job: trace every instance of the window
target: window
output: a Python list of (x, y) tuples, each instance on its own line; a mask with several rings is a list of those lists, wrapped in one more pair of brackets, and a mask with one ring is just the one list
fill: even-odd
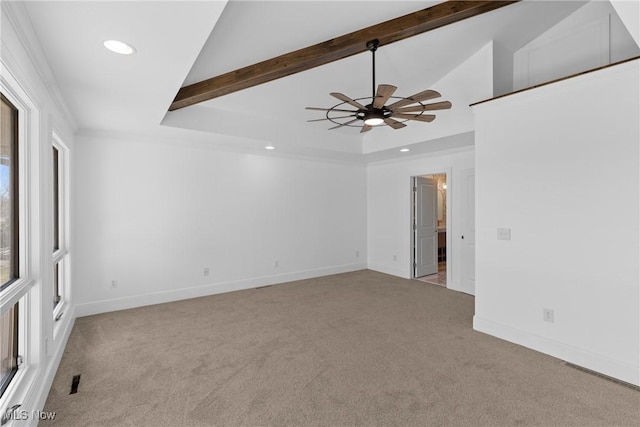
[(62, 308), (65, 298), (65, 294), (64, 290), (68, 281), (67, 266), (69, 261), (67, 228), (68, 196), (68, 161), (69, 155), (68, 149), (62, 142), (55, 131), (52, 136), (53, 141), (52, 148), (52, 199), (53, 231), (52, 235), (53, 239), (53, 276), (52, 280), (53, 290), (53, 297), (54, 319), (59, 320), (62, 314)]
[(0, 396), (3, 394), (18, 369), (18, 324), (19, 320), (18, 313), (18, 302), (14, 306), (1, 316), (0, 325), (0, 366), (1, 370), (0, 385)]
[(61, 296), (59, 279), (60, 267), (59, 269), (60, 260), (56, 262), (55, 255), (60, 248), (60, 206), (59, 175), (60, 169), (59, 165), (60, 159), (58, 147), (57, 149), (55, 145), (52, 148), (53, 154), (53, 167), (52, 171), (53, 193), (53, 244), (54, 264), (53, 287), (53, 307), (55, 308), (61, 300)]
[(54, 308), (56, 307), (61, 300), (60, 279), (59, 281), (60, 275), (60, 262), (59, 262), (54, 265), (54, 273), (53, 280), (54, 288), (53, 299), (54, 297), (53, 304)]
[[(0, 290), (4, 290), (18, 278), (19, 267), (18, 192), (18, 110), (0, 93)], [(12, 307), (4, 312), (0, 318), (0, 397), (4, 392), (18, 369), (18, 303), (15, 303)]]
[(18, 277), (19, 266), (18, 211), (18, 134), (18, 110), (0, 93), (1, 108), (0, 113), (0, 218), (0, 290), (4, 289)]
[[(51, 260), (41, 257), (49, 253), (53, 244), (51, 238), (39, 232), (42, 228), (40, 212), (50, 216), (50, 204), (42, 205), (40, 195), (49, 196), (51, 185), (47, 179), (41, 180), (41, 170), (49, 171), (51, 161), (47, 155), (51, 152), (40, 150), (43, 144), (40, 111), (33, 99), (0, 57), (0, 65), (3, 71), (0, 79), (0, 268), (0, 411), (24, 402), (24, 397), (37, 387), (39, 375), (44, 367), (42, 357), (48, 355), (46, 325), (42, 318), (42, 295), (50, 295), (45, 285), (51, 286), (51, 278), (34, 273), (34, 266), (41, 266), (39, 271), (52, 270)], [(46, 181), (46, 187), (42, 188), (39, 183)], [(46, 163), (42, 163), (42, 158), (46, 158)]]
[(59, 150), (53, 145), (53, 174), (52, 178), (53, 186), (53, 239), (54, 243), (53, 248), (54, 254), (60, 247), (60, 227), (59, 223), (60, 217), (59, 212), (60, 208), (59, 197), (60, 193), (59, 188)]

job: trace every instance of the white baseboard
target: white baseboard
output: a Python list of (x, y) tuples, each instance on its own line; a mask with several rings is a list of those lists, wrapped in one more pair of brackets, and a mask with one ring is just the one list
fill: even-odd
[(358, 263), (311, 270), (294, 272), (225, 282), (215, 283), (202, 286), (182, 288), (173, 290), (127, 297), (86, 303), (76, 305), (75, 310), (76, 316), (80, 317), (102, 313), (170, 302), (175, 301), (212, 295), (222, 293), (248, 289), (281, 283), (355, 271), (366, 269), (367, 265), (363, 263)]
[(635, 385), (640, 386), (640, 367), (606, 357), (592, 352), (543, 337), (483, 318), (475, 315), (473, 319), (473, 329), (552, 356), (571, 363)]
[(389, 268), (386, 266), (381, 265), (369, 264), (367, 268), (370, 270), (403, 278), (408, 279), (412, 278), (405, 272), (398, 268)]

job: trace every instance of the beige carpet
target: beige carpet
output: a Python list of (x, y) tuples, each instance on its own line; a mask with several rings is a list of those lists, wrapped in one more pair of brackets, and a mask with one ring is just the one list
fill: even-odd
[[(363, 271), (81, 318), (77, 320), (44, 410), (58, 413), (55, 422), (43, 421), (40, 426), (123, 426), (280, 426), (511, 426), (530, 425), (553, 426), (637, 426), (640, 421), (640, 392), (566, 366), (562, 361), (471, 330), (474, 298), (437, 286), (368, 271)], [(78, 394), (69, 394), (72, 376), (82, 374)]]

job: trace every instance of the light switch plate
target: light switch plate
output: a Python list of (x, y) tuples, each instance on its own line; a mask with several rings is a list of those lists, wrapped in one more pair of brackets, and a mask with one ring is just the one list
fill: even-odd
[(497, 231), (497, 239), (500, 240), (511, 240), (511, 229), (509, 228), (498, 228)]

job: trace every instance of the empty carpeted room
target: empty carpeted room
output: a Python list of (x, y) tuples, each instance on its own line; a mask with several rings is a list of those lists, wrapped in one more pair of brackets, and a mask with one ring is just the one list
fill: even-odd
[(38, 426), (633, 426), (640, 421), (640, 4), (634, 0), (549, 1), (289, 0), (1, 1), (0, 62), (0, 283), (0, 412), (2, 427)]

